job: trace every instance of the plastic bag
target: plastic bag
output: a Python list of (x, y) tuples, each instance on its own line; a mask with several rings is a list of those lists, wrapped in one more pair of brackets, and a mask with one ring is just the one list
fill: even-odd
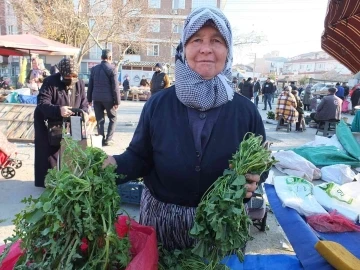
[(322, 168), (321, 167), (322, 180), (323, 180), (327, 182), (332, 182), (336, 183), (340, 185), (347, 183), (352, 182), (356, 176), (356, 174), (352, 171), (350, 166), (349, 165), (341, 164), (334, 164), (336, 165), (326, 166)]
[(319, 232), (327, 233), (331, 233), (335, 232), (339, 233), (344, 232), (359, 231), (360, 233), (360, 226), (358, 226), (353, 223), (342, 215), (338, 215), (336, 211), (332, 211), (329, 215), (321, 215), (323, 214), (307, 217), (307, 223), (314, 229)]
[(345, 151), (343, 147), (339, 141), (336, 135), (334, 135), (330, 138), (322, 136), (319, 136), (315, 135), (315, 140), (307, 143), (302, 146), (306, 146), (308, 147), (327, 146), (334, 146), (340, 150)]
[(342, 120), (341, 120), (336, 129), (336, 134), (340, 142), (343, 146), (345, 150), (349, 153), (349, 155), (357, 159), (358, 160), (360, 160), (360, 145), (358, 144), (351, 131), (347, 124)]
[(309, 216), (319, 214), (328, 214), (326, 210), (318, 203), (313, 194), (313, 184), (306, 180), (301, 178), (296, 177), (284, 176), (279, 176), (274, 178), (274, 184), (276, 192), (283, 204), (288, 207), (295, 209), (298, 213), (302, 215)]
[(300, 177), (310, 181), (314, 179), (321, 179), (321, 173), (320, 169), (316, 168), (316, 166), (309, 161), (294, 152), (290, 150), (291, 151), (281, 151), (273, 153), (274, 158), (279, 161), (274, 165), (278, 170), (289, 175)]
[(18, 97), (18, 93), (17, 92), (13, 92), (6, 97), (6, 101), (4, 102), (9, 103), (19, 103)]
[(334, 183), (324, 183), (314, 187), (314, 195), (317, 201), (326, 209), (330, 211), (335, 210), (342, 215), (354, 222), (357, 222), (359, 217), (360, 211), (360, 201), (346, 193), (340, 186)]
[[(130, 263), (126, 268), (126, 270), (140, 270), (138, 269), (157, 270), (158, 268), (158, 253), (156, 233), (154, 228), (147, 226), (143, 226), (139, 224), (133, 220), (130, 220), (130, 231), (127, 223), (129, 219), (127, 216), (118, 216), (118, 222), (114, 224), (116, 231), (119, 237), (124, 237), (129, 231), (129, 235), (131, 246), (131, 253), (133, 257)], [(12, 270), (22, 253), (20, 246), (20, 242), (16, 242), (0, 266), (0, 270)], [(0, 246), (0, 254), (4, 251), (5, 245)]]
[(311, 162), (316, 166), (327, 166), (337, 164), (344, 164), (352, 166), (359, 166), (360, 164), (359, 160), (356, 159), (345, 152), (339, 151), (339, 149), (333, 146), (326, 146), (308, 147), (304, 146), (306, 147), (301, 147), (293, 149), (292, 150), (299, 155)]
[(37, 96), (31, 95), (25, 95), (19, 94), (18, 97), (19, 102), (25, 104), (37, 104)]

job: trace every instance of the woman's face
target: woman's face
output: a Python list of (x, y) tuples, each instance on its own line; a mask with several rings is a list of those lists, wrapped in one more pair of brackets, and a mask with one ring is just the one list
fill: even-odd
[(193, 35), (187, 42), (185, 48), (185, 56), (188, 64), (191, 69), (196, 72), (204, 79), (208, 80), (213, 78), (220, 73), (224, 69), (228, 51), (226, 43), (224, 39), (220, 33), (217, 29), (211, 26), (204, 26)]

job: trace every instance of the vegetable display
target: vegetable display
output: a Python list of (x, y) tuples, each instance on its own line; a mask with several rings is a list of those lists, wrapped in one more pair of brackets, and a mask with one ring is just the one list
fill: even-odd
[(271, 168), (271, 166), (277, 161), (271, 156), (271, 152), (263, 146), (263, 140), (262, 136), (256, 136), (251, 133), (247, 133), (241, 143), (238, 151), (234, 154), (230, 164), (231, 169), (224, 170), (223, 176), (218, 178), (203, 196), (196, 212), (194, 225), (190, 232), (191, 236), (195, 237), (198, 241), (192, 252), (202, 258), (206, 258), (209, 262), (216, 264), (226, 256), (231, 254), (236, 253), (240, 261), (243, 261), (244, 255), (241, 249), (245, 247), (246, 243), (251, 237), (249, 232), (252, 222), (247, 214), (243, 200), (246, 195), (246, 174), (256, 174), (260, 175)]
[(127, 235), (120, 239), (116, 233), (114, 224), (116, 220), (120, 202), (120, 197), (117, 192), (115, 180), (114, 166), (102, 167), (103, 162), (107, 157), (106, 153), (96, 148), (89, 148), (82, 150), (78, 143), (69, 139), (65, 139), (65, 146), (64, 158), (68, 162), (63, 162), (61, 170), (51, 169), (46, 176), (46, 189), (37, 199), (30, 197), (22, 201), (28, 206), (17, 215), (14, 221), (15, 228), (14, 235), (5, 241), (10, 243), (0, 258), (0, 265), (13, 243), (20, 240), (24, 253), (17, 262), (15, 269), (98, 269), (124, 269), (130, 261), (130, 243)]

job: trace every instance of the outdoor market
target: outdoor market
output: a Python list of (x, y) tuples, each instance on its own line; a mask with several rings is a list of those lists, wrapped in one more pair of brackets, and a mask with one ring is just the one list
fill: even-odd
[[(79, 48), (31, 34), (13, 35), (0, 35), (0, 56), (19, 56), (19, 75), (16, 80), (0, 77), (0, 270), (25, 269), (213, 270), (274, 269), (359, 270), (360, 265), (360, 48), (355, 40), (360, 30), (360, 4), (354, 0), (335, 1), (329, 0), (321, 40), (322, 49), (351, 71), (353, 75), (347, 86), (348, 93), (338, 97), (341, 82), (314, 79), (304, 86), (303, 95), (297, 90), (303, 86), (295, 80), (248, 80), (241, 86), (232, 72), (232, 34), (230, 24), (223, 12), (216, 7), (201, 7), (192, 11), (186, 18), (181, 40), (175, 55), (175, 81), (171, 82), (160, 62), (141, 72), (155, 71), (150, 83), (145, 75), (136, 75), (136, 84), (129, 84), (130, 72), (136, 64), (124, 63), (119, 76), (112, 61), (112, 50), (102, 49), (101, 63), (93, 66), (87, 82), (79, 74), (75, 60)], [(260, 89), (257, 96), (246, 97), (244, 85), (250, 85), (253, 92), (258, 81)], [(56, 56), (57, 64), (46, 67), (40, 55)], [(212, 50), (217, 60), (197, 62), (199, 55), (212, 55)], [(325, 106), (335, 117), (317, 118)], [(296, 102), (288, 108), (287, 100), (291, 98)], [(210, 62), (217, 62), (214, 68), (207, 68)], [(160, 92), (154, 85), (164, 87)], [(271, 86), (271, 95), (265, 91)]]

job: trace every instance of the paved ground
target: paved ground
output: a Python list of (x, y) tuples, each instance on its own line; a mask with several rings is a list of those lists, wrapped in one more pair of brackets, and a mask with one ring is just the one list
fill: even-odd
[[(13, 179), (7, 180), (0, 178), (0, 244), (2, 244), (5, 238), (11, 235), (13, 229), (12, 220), (15, 213), (18, 213), (23, 207), (21, 199), (30, 195), (37, 196), (44, 190), (33, 186), (34, 148), (32, 144), (17, 144), (18, 152), (29, 155), (29, 159), (23, 161), (23, 167), (16, 171), (16, 175)], [(260, 232), (256, 229), (252, 227), (252, 233), (255, 239), (250, 241), (247, 247), (247, 253), (275, 254), (280, 253), (292, 253), (291, 247), (272, 213), (270, 212), (267, 223), (270, 229), (265, 232)], [(115, 154), (122, 153), (128, 145), (131, 139), (139, 118), (140, 113), (144, 103), (127, 101), (122, 103), (118, 112), (118, 123), (114, 138), (116, 145), (103, 149), (109, 154)], [(297, 133), (293, 131), (287, 134), (286, 130), (275, 131), (276, 125), (270, 124), (265, 124), (268, 140), (273, 142), (272, 149), (276, 150), (292, 148), (313, 140), (316, 130), (308, 127), (305, 132)], [(138, 206), (125, 205), (125, 209), (135, 218), (138, 219)], [(266, 111), (261, 110), (263, 105), (259, 103), (259, 110), (264, 120), (266, 119)], [(349, 115), (345, 115), (351, 123), (353, 117)]]

